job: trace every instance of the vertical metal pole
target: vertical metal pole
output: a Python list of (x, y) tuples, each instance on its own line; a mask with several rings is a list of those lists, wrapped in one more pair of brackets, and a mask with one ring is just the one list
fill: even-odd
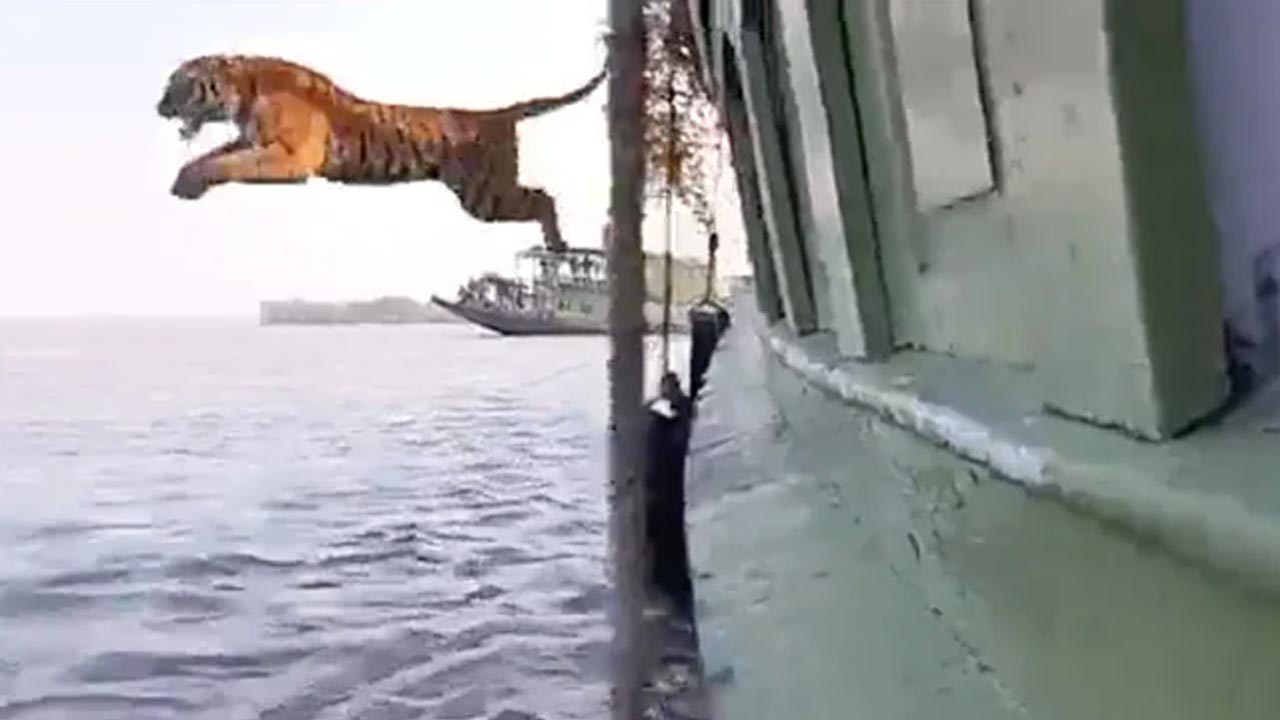
[(609, 363), (610, 408), (609, 476), (611, 561), (616, 598), (612, 719), (617, 720), (641, 720), (645, 657), (642, 631), (644, 592), (644, 489), (645, 413), (643, 405), (644, 371), (644, 280), (641, 232), (645, 167), (643, 127), (644, 98), (645, 28), (641, 0), (609, 0), (609, 130), (611, 150), (611, 237), (608, 245), (610, 358)]

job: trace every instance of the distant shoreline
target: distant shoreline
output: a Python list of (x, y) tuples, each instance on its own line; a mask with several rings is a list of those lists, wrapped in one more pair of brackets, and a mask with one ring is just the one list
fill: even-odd
[(389, 296), (369, 300), (328, 302), (321, 302), (298, 299), (261, 301), (259, 309), (259, 325), (347, 325), (370, 324), (392, 325), (409, 324), (463, 324), (462, 320), (428, 302), (420, 302), (408, 297)]

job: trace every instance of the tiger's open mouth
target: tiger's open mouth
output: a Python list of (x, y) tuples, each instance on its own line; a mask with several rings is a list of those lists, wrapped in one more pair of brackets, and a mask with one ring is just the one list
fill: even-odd
[(179, 135), (182, 140), (189, 141), (195, 138), (200, 132), (203, 122), (200, 118), (182, 118), (179, 130)]

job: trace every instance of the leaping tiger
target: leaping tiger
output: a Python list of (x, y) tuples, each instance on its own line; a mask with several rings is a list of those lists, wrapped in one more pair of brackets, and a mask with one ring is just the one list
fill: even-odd
[(604, 70), (577, 89), (560, 96), (534, 99), (491, 110), (424, 107), (374, 102), (355, 96), (315, 70), (280, 58), (233, 55), (209, 55), (185, 61), (172, 73), (157, 108), (161, 118), (181, 120), (180, 136), (189, 140), (208, 122), (234, 122), (239, 128), (239, 137), (187, 163), (178, 174), (170, 192), (181, 199), (198, 199), (211, 187), (230, 182), (253, 183), (304, 182), (312, 176), (352, 184), (386, 184), (425, 180), (441, 180), (457, 195), (465, 212), (482, 221), (539, 221), (547, 249), (564, 250), (554, 198), (542, 189), (519, 186), (517, 122), (585, 99), (607, 75)]

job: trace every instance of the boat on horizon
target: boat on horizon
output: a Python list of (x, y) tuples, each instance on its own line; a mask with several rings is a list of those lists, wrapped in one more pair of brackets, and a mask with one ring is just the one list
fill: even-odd
[[(471, 279), (459, 289), (453, 301), (433, 294), (432, 303), (475, 325), (507, 336), (562, 335), (605, 335), (608, 330), (608, 286), (604, 250), (597, 248), (578, 247), (555, 253), (536, 245), (516, 254), (517, 272), (511, 276), (488, 272)], [(706, 298), (707, 264), (686, 258), (672, 258), (672, 304), (669, 327), (675, 332), (687, 332), (687, 309)], [(660, 331), (662, 324), (662, 288), (665, 256), (646, 253), (645, 270), (647, 287), (653, 289), (646, 298), (644, 313), (648, 332)]]

